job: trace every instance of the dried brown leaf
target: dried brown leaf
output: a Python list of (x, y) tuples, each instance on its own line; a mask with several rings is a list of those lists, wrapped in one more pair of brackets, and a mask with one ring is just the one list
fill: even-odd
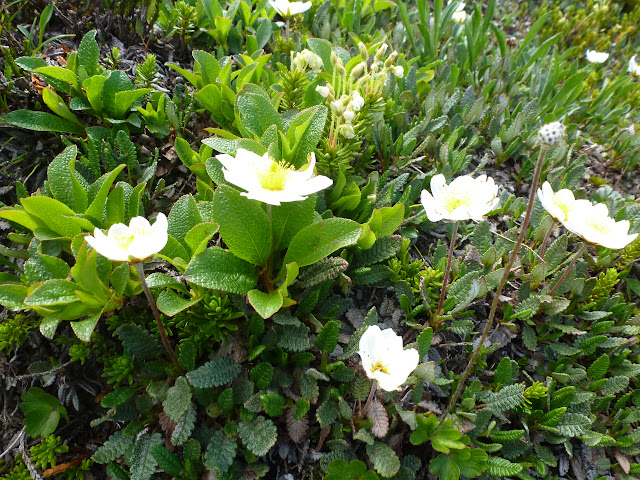
[(294, 416), (295, 408), (290, 408), (287, 412), (287, 420), (286, 418), (287, 430), (289, 436), (294, 443), (299, 443), (306, 438), (307, 433), (309, 428), (309, 421), (306, 414), (298, 421)]
[(389, 428), (389, 419), (386, 411), (383, 405), (377, 400), (373, 400), (369, 405), (367, 409), (367, 417), (373, 421), (371, 431), (376, 437), (381, 438), (387, 435)]
[(614, 450), (614, 455), (618, 463), (622, 469), (626, 474), (630, 474), (630, 462), (626, 456), (617, 450)]

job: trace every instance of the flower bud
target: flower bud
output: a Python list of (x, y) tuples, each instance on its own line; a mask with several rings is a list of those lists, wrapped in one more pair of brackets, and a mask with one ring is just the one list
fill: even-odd
[(330, 58), (333, 65), (336, 65), (339, 59), (335, 53), (336, 52), (332, 51), (331, 52)]
[(377, 61), (381, 60), (384, 55), (385, 55), (388, 48), (388, 45), (386, 44), (382, 44), (379, 48), (377, 52), (376, 51), (375, 60)]
[(316, 90), (322, 97), (327, 98), (330, 93), (329, 87), (317, 85)]
[(350, 108), (356, 112), (360, 110), (364, 105), (364, 99), (357, 90), (353, 92), (352, 96), (352, 100), (350, 102)]
[(359, 42), (358, 45), (359, 52), (362, 59), (362, 60), (366, 62), (368, 59), (368, 52), (366, 47), (363, 42)]
[(395, 66), (390, 68), (392, 69), (394, 75), (399, 78), (402, 78), (404, 75), (404, 68), (401, 66)]
[(538, 132), (538, 139), (541, 144), (551, 147), (556, 147), (562, 144), (564, 140), (566, 131), (566, 127), (560, 122), (552, 122), (541, 127)]
[(385, 66), (388, 67), (389, 67), (394, 64), (398, 56), (398, 52), (397, 51), (393, 51), (389, 56), (385, 62)]
[(341, 101), (339, 101), (333, 100), (335, 101), (330, 102), (330, 107), (332, 111), (336, 114), (341, 115), (345, 108), (343, 105)]
[(343, 112), (343, 117), (346, 123), (350, 124), (353, 120), (355, 116), (355, 115), (354, 111), (350, 110), (347, 110)]
[(347, 139), (351, 139), (355, 137), (355, 132), (351, 124), (344, 124), (339, 127), (338, 128), (339, 132)]
[(364, 72), (365, 64), (366, 63), (362, 62), (358, 64), (352, 69), (350, 75), (353, 79), (354, 78), (360, 75)]

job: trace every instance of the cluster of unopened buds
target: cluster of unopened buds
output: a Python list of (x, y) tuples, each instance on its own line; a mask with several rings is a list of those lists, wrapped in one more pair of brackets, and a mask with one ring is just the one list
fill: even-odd
[(292, 69), (303, 71), (309, 68), (315, 73), (320, 73), (323, 67), (323, 62), (321, 57), (307, 49), (305, 49), (301, 52), (298, 52), (293, 59), (292, 64)]
[(334, 69), (332, 82), (324, 86), (320, 85), (316, 87), (316, 91), (329, 102), (335, 124), (336, 132), (347, 138), (354, 138), (355, 132), (352, 124), (357, 114), (365, 106), (365, 100), (360, 91), (364, 92), (364, 95), (376, 99), (381, 96), (383, 87), (388, 75), (392, 74), (400, 78), (404, 76), (404, 67), (395, 64), (399, 54), (394, 50), (383, 62), (388, 46), (384, 44), (379, 48), (369, 65), (369, 54), (365, 45), (361, 41), (358, 45), (361, 61), (354, 67), (348, 75), (341, 59), (332, 51), (331, 58)]

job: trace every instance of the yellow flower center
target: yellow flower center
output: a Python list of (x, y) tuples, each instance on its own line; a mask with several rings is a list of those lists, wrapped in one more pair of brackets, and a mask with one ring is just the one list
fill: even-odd
[(268, 168), (258, 172), (258, 179), (261, 186), (265, 189), (273, 191), (279, 191), (284, 190), (289, 175), (293, 168), (291, 167), (284, 161), (278, 162), (272, 161), (271, 165)]
[(445, 193), (445, 198), (444, 205), (448, 212), (450, 213), (461, 206), (470, 206), (472, 202), (470, 195), (466, 192), (457, 192), (449, 191)]
[(113, 238), (117, 244), (121, 249), (126, 250), (134, 240), (135, 236), (133, 232), (126, 233), (122, 232), (115, 235)]
[(568, 218), (568, 217), (570, 206), (569, 204), (565, 202), (560, 198), (556, 195), (557, 196), (554, 196), (553, 204), (557, 207), (562, 211), (564, 215), (564, 219)]
[(609, 233), (610, 229), (608, 223), (602, 219), (596, 218), (591, 218), (587, 219), (587, 224), (594, 228), (594, 229), (600, 233), (605, 234)]
[(380, 371), (386, 374), (389, 374), (387, 366), (383, 365), (382, 362), (377, 362), (376, 364), (372, 366), (372, 373), (377, 372), (375, 371)]

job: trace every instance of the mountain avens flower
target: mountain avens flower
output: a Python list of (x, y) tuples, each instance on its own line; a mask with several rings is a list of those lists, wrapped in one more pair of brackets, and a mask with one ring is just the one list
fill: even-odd
[(540, 190), (538, 189), (537, 195), (542, 205), (549, 214), (557, 220), (564, 223), (568, 220), (570, 212), (576, 201), (572, 191), (567, 189), (562, 189), (554, 193), (552, 188), (549, 182), (545, 182)]
[(283, 17), (287, 18), (297, 14), (302, 13), (311, 8), (313, 2), (291, 2), (287, 0), (270, 0), (269, 2), (272, 7)]
[(538, 132), (538, 138), (541, 143), (547, 146), (552, 147), (556, 147), (562, 144), (564, 140), (566, 131), (566, 127), (560, 122), (554, 122), (541, 126)]
[(497, 196), (498, 188), (492, 178), (482, 175), (476, 178), (469, 176), (458, 176), (447, 186), (445, 176), (441, 174), (433, 176), (430, 183), (431, 193), (424, 189), (421, 194), (421, 200), (427, 214), (428, 219), (432, 222), (443, 220), (457, 221), (462, 220), (470, 220), (481, 221), (484, 215), (493, 209), (500, 200)]
[(640, 76), (640, 65), (637, 64), (635, 58), (635, 54), (630, 60), (628, 66), (628, 72), (634, 75), (639, 76)]
[(593, 50), (587, 50), (585, 56), (587, 61), (591, 63), (604, 63), (609, 57), (609, 53), (604, 52), (600, 52)]
[(378, 382), (381, 389), (388, 391), (395, 391), (402, 385), (417, 366), (419, 361), (419, 354), (413, 347), (404, 351), (402, 338), (390, 329), (381, 330), (378, 325), (368, 327), (362, 336), (359, 343), (359, 352), (364, 370), (369, 378)]
[(465, 22), (467, 15), (464, 9), (464, 3), (461, 3), (452, 14), (452, 20), (456, 23), (461, 24)]
[(600, 203), (593, 205), (588, 200), (576, 200), (572, 208), (569, 213), (568, 219), (564, 224), (567, 229), (580, 236), (585, 240), (590, 243), (613, 249), (621, 249), (625, 247), (636, 238), (638, 234), (629, 234), (630, 222), (626, 220), (616, 221), (609, 216), (607, 205)]
[(152, 227), (147, 219), (139, 216), (132, 218), (128, 226), (121, 223), (115, 224), (110, 227), (106, 236), (100, 229), (96, 228), (93, 236), (86, 236), (86, 242), (100, 254), (113, 261), (119, 261), (140, 262), (161, 251), (168, 241), (168, 223), (166, 215), (159, 213)]
[(326, 176), (314, 176), (315, 156), (312, 152), (309, 157), (309, 163), (305, 170), (296, 170), (284, 161), (276, 162), (266, 153), (262, 156), (245, 149), (239, 148), (235, 157), (228, 154), (222, 154), (215, 157), (222, 163), (224, 176), (227, 181), (246, 191), (242, 193), (245, 197), (273, 205), (279, 205), (283, 202), (302, 201), (309, 195), (329, 187), (334, 182)]

